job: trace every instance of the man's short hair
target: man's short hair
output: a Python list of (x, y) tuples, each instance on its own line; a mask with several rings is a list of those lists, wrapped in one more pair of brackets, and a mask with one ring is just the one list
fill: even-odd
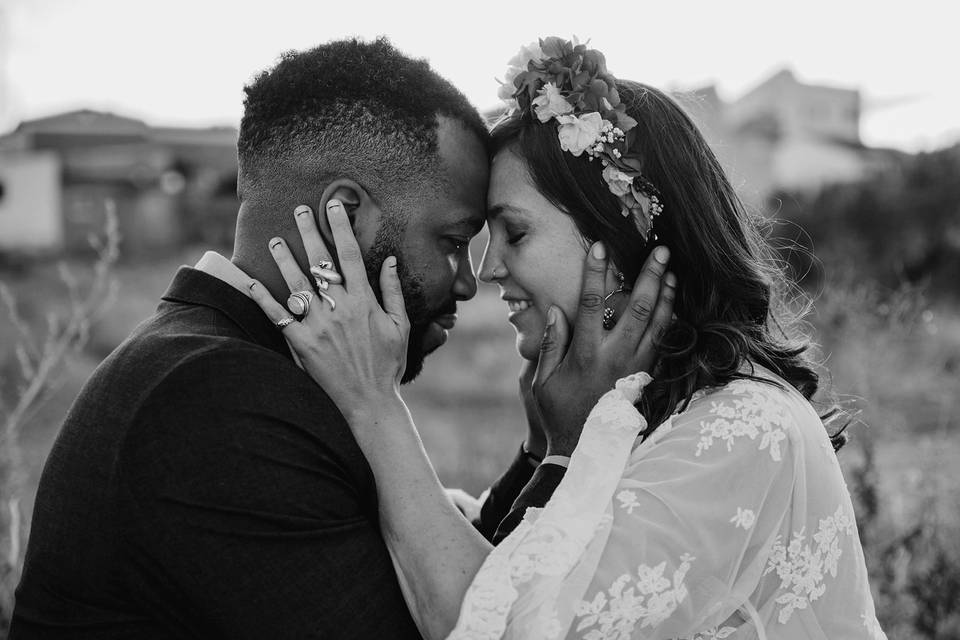
[(322, 184), (342, 175), (360, 183), (381, 206), (392, 208), (401, 204), (405, 197), (436, 177), (439, 166), (437, 138), (437, 115), (458, 120), (486, 146), (488, 133), (478, 112), (457, 89), (433, 71), (425, 60), (412, 59), (397, 51), (385, 37), (368, 43), (355, 39), (336, 41), (305, 51), (287, 51), (273, 68), (260, 73), (245, 89), (244, 114), (241, 122), (238, 145), (240, 167), (238, 189), (242, 200), (272, 199), (280, 193), (305, 184)]

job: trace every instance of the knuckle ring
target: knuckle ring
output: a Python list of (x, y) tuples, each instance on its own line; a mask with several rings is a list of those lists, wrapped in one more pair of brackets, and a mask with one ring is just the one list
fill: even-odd
[(295, 319), (292, 317), (286, 317), (275, 323), (278, 329), (282, 330), (281, 331), (291, 324), (295, 322)]
[(290, 312), (296, 315), (306, 316), (309, 311), (311, 300), (313, 296), (312, 292), (304, 290), (305, 291), (298, 291), (291, 294), (287, 301), (287, 307)]

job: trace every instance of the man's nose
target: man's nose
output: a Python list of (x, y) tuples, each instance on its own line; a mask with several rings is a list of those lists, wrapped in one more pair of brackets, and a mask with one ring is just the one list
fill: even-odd
[(458, 262), (458, 266), (457, 273), (453, 288), (453, 292), (457, 300), (469, 300), (475, 296), (477, 291), (477, 282), (473, 271), (472, 262), (468, 251), (465, 258)]

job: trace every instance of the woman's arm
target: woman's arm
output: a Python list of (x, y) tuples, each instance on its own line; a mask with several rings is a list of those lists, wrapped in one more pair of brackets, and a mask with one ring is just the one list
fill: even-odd
[(425, 638), (444, 638), (455, 625), (463, 596), (492, 546), (449, 500), (427, 456), (406, 405), (397, 393), (344, 413), (375, 475), (383, 535), (392, 556), (412, 614)]
[[(382, 528), (416, 621), (427, 638), (443, 638), (455, 625), (463, 596), (491, 548), (446, 496), (427, 457), (408, 410), (398, 391), (404, 369), (409, 326), (394, 257), (385, 259), (380, 276), (382, 308), (368, 284), (359, 249), (342, 206), (332, 199), (326, 208), (344, 282), (324, 290), (336, 303), (335, 310), (318, 298), (303, 320), (285, 325), (283, 332), (308, 372), (342, 410), (376, 477)], [(656, 338), (671, 321), (673, 288), (669, 277), (663, 285), (665, 264), (651, 259), (632, 294), (633, 313), (626, 313), (612, 332), (602, 330), (602, 301), (606, 261), (601, 249), (588, 254), (580, 309), (573, 337), (560, 310), (552, 308), (533, 388), (543, 418), (549, 452), (570, 454), (591, 406), (620, 376), (653, 367)], [(297, 220), (311, 264), (331, 259), (311, 216), (300, 215)], [(275, 260), (293, 289), (306, 279), (283, 242), (271, 243)], [(251, 295), (275, 323), (291, 315), (260, 284), (252, 282)]]

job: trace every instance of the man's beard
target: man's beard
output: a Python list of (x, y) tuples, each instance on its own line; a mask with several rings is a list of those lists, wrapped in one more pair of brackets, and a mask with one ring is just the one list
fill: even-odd
[(398, 245), (400, 233), (391, 233), (384, 228), (388, 225), (382, 225), (376, 235), (373, 245), (364, 257), (364, 262), (368, 279), (378, 301), (382, 304), (382, 296), (380, 288), (380, 274), (384, 260), (391, 255), (397, 257), (397, 271), (403, 293), (406, 310), (410, 324), (410, 331), (405, 370), (400, 383), (405, 384), (414, 380), (422, 370), (425, 357), (438, 347), (433, 347), (427, 350), (425, 342), (432, 321), (439, 316), (457, 313), (455, 300), (449, 299), (436, 309), (431, 309), (423, 288), (423, 277), (408, 270)]

